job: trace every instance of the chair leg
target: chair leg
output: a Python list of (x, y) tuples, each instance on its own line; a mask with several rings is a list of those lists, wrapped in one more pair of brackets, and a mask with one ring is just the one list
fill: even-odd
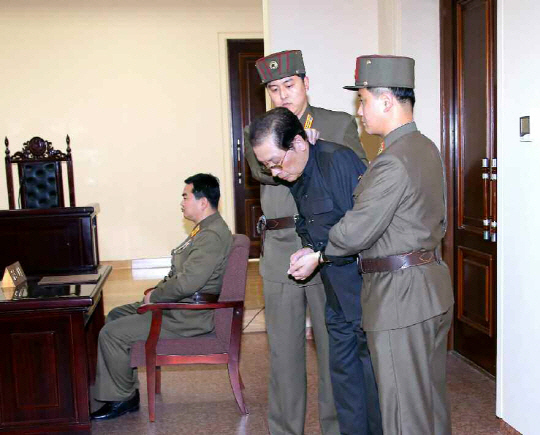
[(161, 368), (162, 367), (158, 366), (156, 368), (156, 383), (155, 390), (156, 394), (161, 394)]
[(246, 415), (249, 413), (243, 399), (242, 391), (243, 383), (242, 383), (239, 371), (239, 366), (237, 361), (229, 361), (228, 366), (229, 377), (235, 398), (242, 414)]
[(153, 364), (147, 366), (147, 388), (148, 398), (149, 420), (151, 422), (155, 422), (155, 405), (156, 387), (157, 389), (156, 382), (156, 366)]

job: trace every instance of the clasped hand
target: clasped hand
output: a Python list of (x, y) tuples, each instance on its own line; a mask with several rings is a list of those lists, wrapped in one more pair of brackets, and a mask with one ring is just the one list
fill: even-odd
[(317, 267), (319, 263), (319, 252), (315, 252), (310, 248), (303, 248), (291, 255), (290, 260), (290, 266), (287, 273), (293, 277), (297, 280), (304, 280), (311, 276)]
[(310, 128), (305, 130), (307, 137), (307, 139), (310, 144), (315, 145), (320, 136), (320, 131), (316, 129)]

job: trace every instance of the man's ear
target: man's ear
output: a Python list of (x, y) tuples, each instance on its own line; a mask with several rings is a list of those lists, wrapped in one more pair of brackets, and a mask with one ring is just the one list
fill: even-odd
[(295, 151), (299, 152), (301, 151), (305, 151), (308, 145), (306, 140), (304, 140), (298, 133), (293, 140), (293, 146), (295, 150)]
[(303, 80), (306, 91), (309, 91), (309, 79), (306, 75)]
[(391, 92), (383, 92), (379, 97), (379, 101), (380, 101), (384, 112), (386, 112), (390, 111), (393, 106), (395, 102), (395, 98)]
[(204, 209), (206, 210), (210, 205), (208, 198), (204, 197), (203, 196), (200, 200), (203, 208)]

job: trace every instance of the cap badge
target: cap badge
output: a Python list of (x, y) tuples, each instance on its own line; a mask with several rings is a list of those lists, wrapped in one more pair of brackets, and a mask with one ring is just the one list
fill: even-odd
[(277, 61), (273, 60), (269, 63), (269, 68), (273, 70), (277, 69), (279, 65)]

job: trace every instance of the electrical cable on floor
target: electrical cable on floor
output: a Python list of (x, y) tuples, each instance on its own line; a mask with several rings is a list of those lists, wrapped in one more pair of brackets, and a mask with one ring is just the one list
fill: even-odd
[(242, 330), (243, 331), (247, 328), (260, 313), (264, 310), (265, 306), (263, 306), (252, 318)]

